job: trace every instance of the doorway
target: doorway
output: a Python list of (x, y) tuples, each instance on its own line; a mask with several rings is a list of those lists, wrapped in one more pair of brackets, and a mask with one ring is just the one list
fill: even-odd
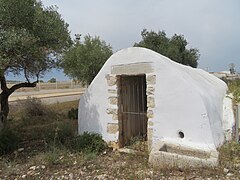
[(147, 106), (146, 83), (146, 75), (134, 75), (129, 76), (125, 75), (123, 76), (119, 76), (118, 87), (119, 87), (118, 96), (119, 108), (118, 112), (119, 116), (119, 146), (122, 147), (129, 145), (131, 140), (132, 139), (137, 137), (142, 138), (145, 140), (147, 139)]

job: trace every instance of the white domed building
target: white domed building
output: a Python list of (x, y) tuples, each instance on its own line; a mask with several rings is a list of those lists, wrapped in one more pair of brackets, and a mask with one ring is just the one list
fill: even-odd
[(100, 134), (106, 142), (113, 143), (117, 143), (120, 148), (129, 144), (132, 138), (137, 137), (141, 137), (147, 139), (150, 155), (150, 163), (157, 166), (176, 166), (180, 167), (191, 166), (216, 166), (218, 157), (217, 148), (223, 144), (224, 140), (223, 116), (224, 112), (223, 105), (223, 101), (226, 95), (227, 87), (224, 82), (207, 72), (177, 63), (151, 50), (143, 48), (131, 47), (120, 51), (114, 54), (109, 58), (88, 88), (85, 94), (80, 98), (78, 126), (79, 135), (86, 131)]

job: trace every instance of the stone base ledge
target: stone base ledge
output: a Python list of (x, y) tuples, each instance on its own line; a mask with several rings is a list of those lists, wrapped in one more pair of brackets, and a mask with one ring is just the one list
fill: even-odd
[(165, 168), (180, 168), (185, 169), (192, 168), (213, 167), (219, 166), (218, 165), (218, 152), (216, 151), (204, 151), (197, 149), (186, 147), (180, 147), (176, 145), (171, 144), (161, 143), (161, 145), (156, 148), (154, 147), (151, 152), (149, 156), (149, 164), (155, 167), (164, 169)]

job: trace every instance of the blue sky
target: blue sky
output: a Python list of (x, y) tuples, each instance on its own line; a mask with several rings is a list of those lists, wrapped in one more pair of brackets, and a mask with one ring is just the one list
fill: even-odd
[[(44, 6), (54, 5), (58, 5), (58, 11), (69, 25), (72, 37), (77, 33), (84, 35), (88, 34), (100, 36), (104, 40), (112, 45), (114, 51), (132, 46), (135, 42), (139, 42), (141, 39), (140, 33), (144, 28), (156, 31), (161, 30), (165, 30), (168, 36), (172, 36), (175, 33), (184, 35), (189, 43), (188, 47), (199, 48), (201, 56), (199, 62), (199, 68), (209, 68), (210, 71), (220, 71), (228, 69), (228, 64), (235, 63), (237, 71), (240, 71), (240, 0), (181, 0), (102, 0), (43, 0)], [(66, 79), (62, 72), (57, 72), (47, 73), (47, 77), (55, 76), (59, 79)]]

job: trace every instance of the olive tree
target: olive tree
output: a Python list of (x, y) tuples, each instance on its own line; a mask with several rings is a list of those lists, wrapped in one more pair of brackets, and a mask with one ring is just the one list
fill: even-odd
[(155, 31), (147, 31), (145, 28), (141, 33), (142, 39), (139, 43), (135, 43), (134, 46), (140, 47), (144, 47), (150, 49), (170, 58), (171, 59), (176, 62), (196, 68), (198, 64), (199, 54), (199, 50), (195, 48), (192, 48), (188, 49), (187, 47), (188, 43), (186, 39), (185, 39), (183, 35), (179, 35), (175, 34), (170, 38), (167, 37), (165, 31), (153, 32)]
[[(68, 29), (68, 24), (62, 19), (55, 6), (44, 7), (41, 1), (37, 0), (0, 0), (0, 82), (1, 86), (0, 103), (1, 107), (0, 116), (0, 129), (6, 126), (9, 107), (8, 99), (11, 94), (18, 89), (24, 87), (35, 87), (40, 77), (52, 68), (55, 67), (62, 52), (71, 45), (71, 40)], [(16, 84), (12, 87), (8, 87), (6, 78), (9, 73), (16, 75), (14, 76), (24, 75), (26, 82)]]
[(84, 38), (84, 42), (80, 42), (80, 40), (76, 40), (74, 44), (72, 46), (63, 56), (62, 62), (62, 66), (64, 69), (65, 74), (71, 77), (71, 78), (75, 78), (79, 80), (84, 84), (90, 84), (108, 58), (112, 55), (112, 49), (110, 45), (106, 44), (106, 42), (102, 40), (98, 37), (91, 37), (90, 35), (86, 35)]

